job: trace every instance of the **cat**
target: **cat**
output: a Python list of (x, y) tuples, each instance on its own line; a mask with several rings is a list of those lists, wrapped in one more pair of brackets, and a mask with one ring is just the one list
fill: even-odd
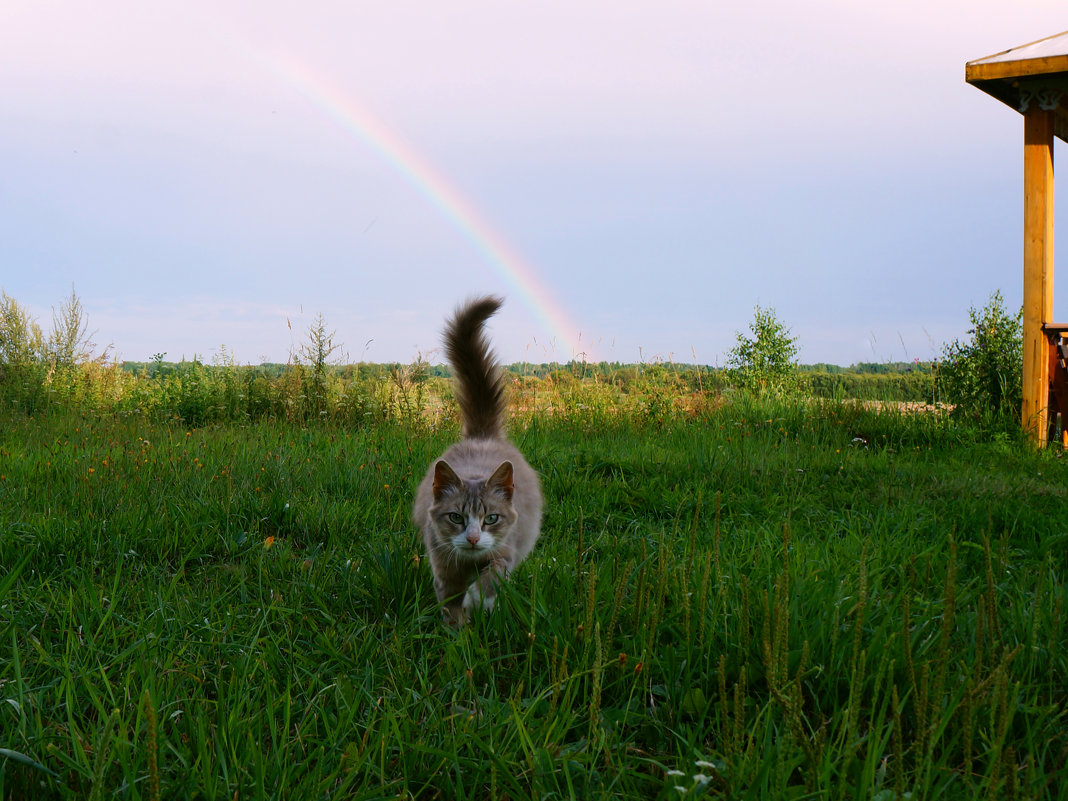
[(540, 534), (543, 501), (538, 475), (504, 433), (505, 397), (504, 377), (483, 332), (483, 325), (504, 303), (499, 297), (487, 296), (470, 300), (459, 307), (444, 328), (445, 351), (455, 377), (456, 395), (461, 415), (462, 437), (432, 463), (417, 490), (413, 506), (413, 520), (421, 530), (444, 620), (451, 625), (464, 626), (476, 608), (491, 612), (499, 583), (529, 554)]

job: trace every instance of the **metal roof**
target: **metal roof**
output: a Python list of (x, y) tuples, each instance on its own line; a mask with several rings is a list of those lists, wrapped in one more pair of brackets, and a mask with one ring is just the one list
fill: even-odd
[(1009, 49), (987, 57), (968, 62), (969, 67), (982, 65), (1005, 64), (1012, 62), (1019, 62), (1062, 57), (1068, 57), (1068, 30), (1034, 42)]

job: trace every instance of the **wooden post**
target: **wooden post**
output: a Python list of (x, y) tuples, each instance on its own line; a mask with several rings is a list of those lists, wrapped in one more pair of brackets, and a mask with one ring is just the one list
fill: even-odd
[(1044, 445), (1047, 435), (1049, 367), (1048, 342), (1041, 326), (1052, 319), (1054, 218), (1053, 147), (1053, 112), (1034, 107), (1024, 114), (1024, 249), (1023, 316), (1023, 394), (1022, 425), (1035, 445)]

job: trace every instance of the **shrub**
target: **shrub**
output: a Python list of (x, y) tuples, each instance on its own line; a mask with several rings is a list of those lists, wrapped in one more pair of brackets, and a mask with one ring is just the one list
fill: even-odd
[(792, 336), (789, 328), (777, 318), (774, 309), (763, 309), (757, 304), (750, 327), (751, 338), (739, 333), (736, 346), (727, 354), (727, 368), (731, 382), (740, 388), (762, 395), (784, 396), (796, 393), (800, 386), (796, 358), (798, 353), (797, 338)]
[(954, 415), (980, 423), (1001, 425), (1019, 423), (1022, 409), (1022, 309), (1012, 316), (1006, 309), (1000, 291), (995, 291), (981, 310), (969, 308), (969, 318), (972, 324), (967, 341), (955, 340), (943, 348), (943, 360), (937, 369), (936, 384), (944, 400), (955, 405)]
[(0, 394), (5, 404), (31, 413), (37, 408), (43, 398), (43, 386), (46, 376), (44, 360), (45, 340), (39, 325), (16, 301), (5, 293), (0, 292)]

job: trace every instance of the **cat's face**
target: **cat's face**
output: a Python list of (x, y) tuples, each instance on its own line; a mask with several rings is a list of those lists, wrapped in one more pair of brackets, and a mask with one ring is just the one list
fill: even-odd
[(514, 489), (512, 465), (506, 460), (486, 480), (465, 480), (458, 477), (446, 461), (436, 463), (433, 487), (434, 504), (429, 509), (440, 547), (459, 559), (479, 560), (499, 546), (515, 523), (517, 515), (512, 503)]

